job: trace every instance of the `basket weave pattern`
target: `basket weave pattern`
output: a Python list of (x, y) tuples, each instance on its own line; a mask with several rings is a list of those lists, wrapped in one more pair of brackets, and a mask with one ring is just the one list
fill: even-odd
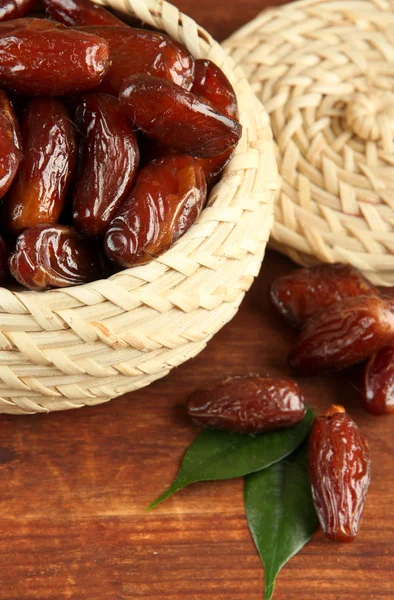
[(266, 11), (231, 37), (224, 45), (236, 62), (241, 65), (270, 116), (275, 140), (282, 189), (277, 198), (271, 244), (299, 264), (308, 265), (318, 262), (347, 262), (362, 270), (374, 283), (392, 286), (394, 280), (394, 0), (349, 0), (343, 1), (309, 0), (293, 3), (279, 9)]
[(15, 292), (0, 287), (0, 412), (21, 414), (66, 409), (101, 403), (126, 392), (143, 387), (201, 351), (212, 336), (233, 317), (246, 291), (259, 271), (272, 223), (273, 202), (277, 179), (271, 129), (265, 111), (252, 92), (242, 72), (203, 29), (169, 3), (138, 0), (111, 0), (105, 3), (164, 31), (187, 46), (195, 57), (206, 57), (217, 63), (231, 80), (238, 97), (243, 136), (234, 157), (221, 180), (212, 191), (207, 205), (198, 221), (172, 249), (150, 264), (126, 270), (109, 278), (86, 285), (41, 293)]

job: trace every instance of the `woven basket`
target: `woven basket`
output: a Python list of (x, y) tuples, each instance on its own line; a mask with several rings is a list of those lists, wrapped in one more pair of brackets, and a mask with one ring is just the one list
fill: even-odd
[(360, 269), (376, 284), (393, 285), (394, 278), (394, 0), (341, 1), (309, 0), (266, 11), (231, 37), (224, 45), (237, 63), (242, 66), (254, 90), (270, 115), (282, 184), (275, 207), (275, 222), (272, 233), (271, 244), (300, 264), (309, 265), (318, 262), (348, 262)]
[(216, 185), (199, 220), (173, 248), (150, 264), (125, 270), (107, 279), (81, 286), (39, 293), (14, 292), (0, 287), (0, 412), (21, 414), (66, 409), (101, 403), (126, 392), (140, 388), (165, 375), (174, 367), (199, 353), (215, 333), (233, 317), (246, 291), (259, 271), (272, 223), (273, 201), (277, 178), (271, 131), (266, 113), (252, 92), (242, 72), (203, 29), (169, 3), (138, 0), (110, 0), (107, 4), (164, 31), (187, 46), (194, 56), (210, 58), (220, 66), (233, 84), (238, 97), (243, 136), (221, 181)]

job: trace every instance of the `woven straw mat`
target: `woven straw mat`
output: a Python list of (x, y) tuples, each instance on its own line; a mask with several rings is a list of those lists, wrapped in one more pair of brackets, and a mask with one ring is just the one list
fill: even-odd
[(270, 116), (276, 147), (282, 187), (275, 204), (275, 221), (271, 239), (272, 245), (303, 266), (319, 262), (347, 262), (360, 269), (376, 284), (391, 286), (394, 282), (394, 0), (346, 1), (323, 1), (296, 2), (281, 8), (266, 11), (227, 40), (224, 46), (243, 69)]
[(110, 0), (108, 4), (166, 32), (187, 46), (195, 57), (206, 57), (217, 63), (231, 80), (238, 97), (243, 136), (222, 180), (215, 187), (198, 221), (174, 247), (152, 263), (123, 271), (108, 279), (81, 286), (40, 293), (14, 292), (0, 287), (0, 412), (21, 414), (66, 409), (101, 403), (126, 392), (140, 388), (165, 375), (174, 367), (199, 353), (215, 333), (234, 316), (243, 297), (260, 269), (273, 218), (273, 205), (277, 176), (272, 136), (267, 114), (252, 92), (242, 72), (203, 29), (168, 3), (137, 0)]

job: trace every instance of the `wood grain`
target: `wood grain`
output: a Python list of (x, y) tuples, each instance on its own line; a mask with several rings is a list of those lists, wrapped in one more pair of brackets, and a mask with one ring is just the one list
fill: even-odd
[[(269, 251), (261, 273), (245, 299), (237, 316), (212, 340), (204, 352), (153, 385), (105, 405), (68, 412), (22, 417), (0, 417), (0, 600), (232, 600), (262, 600), (263, 571), (247, 527), (243, 508), (241, 480), (194, 485), (178, 494), (149, 515), (144, 512), (147, 505), (172, 481), (186, 447), (199, 431), (185, 419), (183, 408), (187, 395), (201, 383), (223, 375), (251, 372), (288, 373), (286, 359), (293, 336), (268, 304), (267, 291), (271, 279), (294, 268), (290, 261)], [(333, 402), (345, 404), (370, 442), (373, 462), (373, 479), (359, 539), (352, 546), (326, 542), (320, 533), (280, 574), (274, 600), (371, 600), (394, 599), (394, 506), (392, 500), (394, 485), (394, 417), (373, 418), (359, 407), (357, 387), (358, 369), (338, 375), (299, 380), (311, 405), (318, 411)], [(256, 0), (206, 1), (178, 0), (178, 6), (221, 38), (258, 13), (265, 3)]]

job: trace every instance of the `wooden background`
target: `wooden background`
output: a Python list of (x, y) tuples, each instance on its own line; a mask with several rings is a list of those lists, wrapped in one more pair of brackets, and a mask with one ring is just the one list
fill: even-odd
[[(20, 417), (0, 416), (0, 600), (211, 600), (262, 600), (263, 571), (245, 522), (241, 480), (196, 485), (178, 494), (149, 515), (144, 513), (145, 507), (172, 481), (186, 447), (199, 431), (184, 418), (183, 407), (189, 393), (201, 383), (224, 375), (251, 372), (287, 373), (286, 358), (293, 336), (266, 301), (270, 280), (294, 267), (287, 259), (269, 251), (259, 277), (247, 295), (236, 318), (213, 339), (203, 353), (148, 388), (98, 407), (47, 415)], [(359, 407), (357, 388), (358, 370), (336, 376), (299, 380), (311, 405), (319, 411), (333, 402), (345, 404), (370, 442), (373, 462), (373, 478), (359, 538), (353, 545), (339, 545), (325, 541), (320, 533), (285, 568), (278, 579), (275, 600), (376, 600), (394, 598), (394, 417), (371, 417)], [(180, 9), (192, 16), (220, 40), (254, 16), (266, 5), (260, 0), (176, 0)]]

